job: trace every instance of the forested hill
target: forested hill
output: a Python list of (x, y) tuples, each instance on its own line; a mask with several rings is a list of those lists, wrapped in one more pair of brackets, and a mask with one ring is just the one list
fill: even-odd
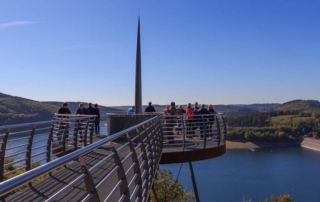
[(54, 112), (56, 112), (59, 108), (53, 105), (32, 100), (0, 93), (0, 125), (6, 125), (23, 123), (30, 122), (49, 120), (51, 120), (53, 116)]
[(273, 110), (280, 111), (304, 111), (320, 109), (320, 102), (316, 100), (294, 100), (292, 101), (291, 101), (284, 103), (281, 105), (274, 107)]
[[(75, 113), (79, 107), (79, 104), (82, 103), (83, 103), (85, 108), (88, 108), (88, 103), (82, 102), (68, 102), (67, 101), (69, 110), (73, 113)], [(123, 111), (123, 110), (115, 108), (103, 106), (99, 106), (99, 104), (98, 103), (98, 107), (101, 113), (114, 112), (116, 112)], [(43, 102), (45, 103), (60, 107), (62, 106), (63, 102), (50, 101), (48, 102)], [(95, 104), (93, 103), (92, 103), (93, 105)]]

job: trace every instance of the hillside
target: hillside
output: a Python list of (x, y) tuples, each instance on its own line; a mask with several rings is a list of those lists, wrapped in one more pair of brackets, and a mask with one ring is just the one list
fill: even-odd
[(6, 94), (0, 93), (0, 125), (6, 125), (22, 123), (40, 121), (51, 120), (53, 116), (54, 112), (56, 112), (59, 108), (56, 106), (36, 101), (15, 96), (8, 95)]
[(284, 103), (281, 105), (274, 107), (273, 110), (280, 111), (306, 111), (320, 109), (320, 102), (316, 100), (294, 100), (292, 101), (291, 101)]

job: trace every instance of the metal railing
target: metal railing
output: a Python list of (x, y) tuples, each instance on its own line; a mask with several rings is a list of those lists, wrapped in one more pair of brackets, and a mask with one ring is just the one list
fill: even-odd
[[(188, 119), (187, 115), (166, 115), (160, 112), (154, 113), (148, 113), (128, 115), (126, 116), (132, 116), (133, 118), (137, 116), (156, 116), (160, 119), (164, 134), (164, 146), (167, 146), (179, 148), (179, 147), (183, 148), (194, 147), (195, 145), (199, 145), (204, 146), (200, 149), (204, 149), (209, 146), (211, 147), (224, 145), (226, 141), (226, 137), (227, 133), (225, 121), (222, 113), (202, 114), (193, 114), (192, 119)], [(124, 114), (108, 113), (111, 116), (124, 116)]]
[[(83, 148), (31, 170), (23, 174), (0, 183), (0, 192), (2, 196), (7, 193), (30, 181), (63, 165), (67, 165), (78, 159), (82, 172), (79, 176), (46, 199), (46, 201), (57, 201), (66, 192), (70, 195), (70, 189), (76, 189), (77, 196), (81, 195), (81, 201), (147, 201), (148, 199), (158, 165), (160, 160), (163, 144), (163, 140), (161, 124), (157, 117), (151, 117), (150, 119), (105, 138)], [(103, 159), (89, 168), (86, 163), (83, 157), (95, 151), (105, 145), (109, 142), (111, 150)], [(103, 175), (97, 176), (93, 179), (92, 175), (104, 165), (110, 161), (114, 162), (111, 166), (109, 171)], [(85, 190), (79, 191), (79, 187), (73, 187), (80, 181), (84, 181), (85, 185)], [(117, 179), (110, 180), (116, 175)], [(56, 172), (63, 172), (66, 168)], [(111, 187), (110, 191), (106, 188)]]
[(20, 172), (27, 171), (44, 163), (50, 162), (53, 159), (62, 156), (92, 143), (93, 129), (93, 121), (95, 116), (70, 115), (66, 116), (56, 114), (52, 121), (35, 122), (31, 123), (2, 126), (0, 128), (0, 141), (1, 145), (0, 149), (0, 182), (1, 182)]

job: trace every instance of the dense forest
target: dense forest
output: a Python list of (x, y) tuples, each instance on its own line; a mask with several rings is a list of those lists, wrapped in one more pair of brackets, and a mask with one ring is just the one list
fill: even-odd
[(228, 134), (227, 137), (228, 140), (237, 140), (260, 141), (292, 141), (301, 140), (302, 136), (316, 136), (320, 131), (320, 104), (318, 101), (310, 100), (297, 100), (288, 102), (269, 110), (266, 110), (246, 115), (238, 116), (225, 116)]

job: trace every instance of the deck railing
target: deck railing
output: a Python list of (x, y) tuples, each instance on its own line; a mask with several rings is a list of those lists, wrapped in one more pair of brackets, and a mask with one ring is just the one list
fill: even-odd
[[(82, 201), (147, 201), (150, 193), (151, 188), (160, 159), (163, 145), (163, 138), (161, 124), (157, 117), (150, 117), (150, 119), (105, 138), (62, 157), (40, 166), (18, 176), (0, 183), (0, 192), (2, 196), (7, 193), (32, 180), (52, 170), (71, 163), (77, 159), (80, 163), (82, 173), (70, 183), (49, 197), (46, 201), (56, 201), (64, 193), (70, 191), (75, 184), (83, 179), (86, 189), (83, 196)], [(93, 166), (89, 168), (83, 158), (83, 157), (106, 144), (110, 144), (110, 153)], [(92, 174), (110, 161), (114, 162), (109, 172), (94, 179), (92, 178)], [(110, 186), (110, 181), (113, 176), (117, 176), (115, 185), (107, 194), (106, 187)], [(57, 172), (62, 172), (63, 170)]]
[(0, 140), (1, 144), (0, 157), (0, 182), (1, 182), (18, 172), (31, 170), (31, 169), (44, 163), (50, 162), (54, 158), (62, 156), (92, 143), (93, 129), (93, 121), (95, 116), (68, 115), (67, 116), (56, 114), (52, 121), (48, 121), (11, 125), (0, 126)]

